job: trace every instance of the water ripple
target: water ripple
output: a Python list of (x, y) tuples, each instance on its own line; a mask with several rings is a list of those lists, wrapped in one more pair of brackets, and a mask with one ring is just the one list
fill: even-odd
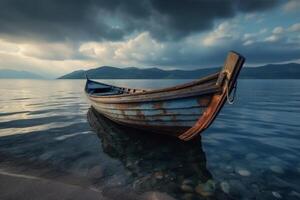
[[(113, 144), (106, 143), (100, 144), (100, 140), (92, 132), (86, 118), (89, 105), (83, 92), (84, 82), (80, 80), (68, 81), (44, 81), (16, 80), (12, 83), (5, 80), (0, 80), (0, 92), (8, 95), (0, 96), (0, 171), (3, 164), (9, 161), (25, 166), (29, 163), (32, 168), (40, 169), (42, 165), (52, 169), (51, 173), (61, 170), (66, 173), (87, 177), (92, 183), (103, 184), (107, 186), (118, 186), (118, 181), (123, 187), (130, 188), (145, 183), (144, 187), (158, 187), (165, 188), (162, 182), (160, 171), (169, 166), (175, 167), (169, 170), (168, 175), (179, 181), (183, 177), (188, 176), (187, 182), (194, 181), (198, 182), (191, 173), (200, 165), (205, 165), (212, 175), (213, 182), (218, 192), (222, 191), (222, 187), (230, 187), (230, 199), (274, 199), (274, 194), (280, 194), (283, 199), (297, 199), (297, 194), (300, 194), (300, 129), (300, 80), (243, 80), (239, 81), (236, 105), (226, 105), (210, 128), (202, 133), (202, 143), (205, 154), (205, 162), (193, 163), (195, 158), (193, 147), (185, 147), (190, 153), (180, 157), (180, 152), (172, 151), (166, 157), (159, 157), (170, 149), (163, 145), (146, 147), (131, 141), (123, 141), (117, 137)], [(104, 80), (108, 83), (119, 84), (127, 86), (151, 88), (173, 85), (186, 80), (164, 80), (160, 81), (144, 80)], [(152, 175), (158, 177), (147, 182), (153, 176), (147, 172), (153, 170), (158, 170)], [(153, 160), (143, 160), (144, 157), (157, 155)], [(185, 171), (180, 165), (186, 165), (190, 169)], [(102, 142), (111, 139), (102, 137)], [(135, 180), (134, 184), (128, 184), (131, 180)], [(118, 161), (117, 153), (121, 154)], [(181, 191), (173, 185), (176, 191)], [(25, 167), (22, 172), (30, 167)], [(125, 157), (127, 161), (124, 167)], [(142, 162), (143, 167), (139, 166)]]

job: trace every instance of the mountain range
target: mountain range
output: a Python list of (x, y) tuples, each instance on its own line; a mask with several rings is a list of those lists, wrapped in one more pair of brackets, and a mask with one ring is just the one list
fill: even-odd
[(9, 79), (43, 79), (45, 78), (39, 75), (31, 72), (26, 71), (22, 71), (7, 69), (0, 69), (0, 79), (6, 78)]
[[(220, 67), (212, 68), (208, 68), (192, 70), (164, 70), (157, 68), (150, 68), (142, 69), (133, 67), (125, 68), (120, 68), (108, 66), (100, 67), (88, 70), (82, 70), (74, 71), (70, 73), (60, 77), (57, 79), (85, 79), (85, 74), (87, 74), (89, 78), (94, 79), (196, 79), (203, 76), (220, 71)], [(239, 78), (248, 79), (300, 79), (300, 64), (296, 63), (288, 63), (286, 64), (270, 64), (262, 66), (256, 67), (244, 67), (242, 70)]]

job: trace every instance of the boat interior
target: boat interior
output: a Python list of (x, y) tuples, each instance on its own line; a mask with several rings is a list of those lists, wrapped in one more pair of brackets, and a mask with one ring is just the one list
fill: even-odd
[(220, 73), (215, 73), (197, 80), (193, 81), (183, 84), (167, 88), (152, 90), (139, 89), (131, 88), (119, 87), (98, 82), (88, 79), (87, 80), (85, 90), (87, 94), (95, 96), (110, 96), (126, 94), (145, 93), (143, 92), (152, 93), (165, 92), (169, 92), (177, 90), (183, 90), (189, 87), (194, 86), (201, 86), (202, 84), (202, 89), (205, 90), (209, 89), (209, 88), (215, 92), (219, 91), (220, 89), (220, 83), (222, 83), (224, 78), (223, 74), (220, 75)]
[(96, 96), (108, 96), (115, 95), (128, 94), (140, 92), (144, 92), (147, 90), (140, 89), (136, 89), (121, 87), (114, 86), (98, 82), (97, 82), (90, 80), (89, 79), (85, 89), (87, 93)]

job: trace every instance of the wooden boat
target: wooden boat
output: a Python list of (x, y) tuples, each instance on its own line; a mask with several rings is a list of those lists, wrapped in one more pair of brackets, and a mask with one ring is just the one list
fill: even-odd
[(223, 68), (219, 72), (188, 83), (162, 89), (149, 90), (141, 89), (119, 87), (94, 81), (87, 78), (85, 91), (93, 107), (100, 113), (106, 117), (117, 123), (136, 128), (158, 133), (168, 134), (179, 138), (185, 141), (190, 140), (209, 127), (214, 120), (226, 101), (231, 102), (230, 95), (231, 91), (235, 88), (237, 78), (245, 60), (244, 57), (235, 52), (229, 52)]

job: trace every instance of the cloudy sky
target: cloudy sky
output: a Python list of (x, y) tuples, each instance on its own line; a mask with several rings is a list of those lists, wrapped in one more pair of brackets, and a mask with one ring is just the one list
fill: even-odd
[(158, 0), (0, 0), (0, 68), (33, 71), (48, 77), (55, 77), (79, 69), (87, 69), (106, 65), (120, 67), (158, 67), (166, 69), (189, 69), (220, 66), (222, 64), (227, 51), (232, 50), (238, 51), (246, 57), (248, 66), (255, 66), (268, 63), (300, 62), (300, 0)]

